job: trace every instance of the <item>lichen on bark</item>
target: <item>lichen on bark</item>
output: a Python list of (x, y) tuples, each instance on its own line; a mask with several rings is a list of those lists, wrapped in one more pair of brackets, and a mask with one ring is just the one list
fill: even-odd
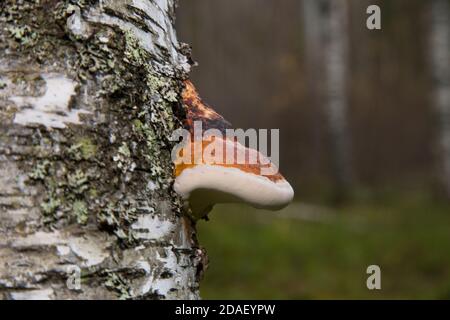
[[(205, 252), (197, 244), (194, 222), (184, 215), (180, 200), (172, 190), (173, 172), (170, 156), (172, 143), (169, 138), (173, 130), (180, 126), (183, 113), (179, 100), (182, 83), (189, 71), (188, 61), (176, 39), (172, 25), (174, 1), (150, 0), (94, 1), (60, 1), (48, 0), (22, 1), (6, 0), (0, 6), (0, 72), (0, 172), (0, 208), (0, 297), (7, 298), (117, 298), (135, 299), (140, 298), (198, 298), (198, 284)], [(81, 291), (66, 287), (67, 267), (79, 266), (82, 276)]]

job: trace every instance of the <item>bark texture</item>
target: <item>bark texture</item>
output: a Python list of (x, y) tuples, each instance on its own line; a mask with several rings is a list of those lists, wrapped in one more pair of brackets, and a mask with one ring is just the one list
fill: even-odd
[[(198, 283), (203, 267), (204, 254), (196, 239), (194, 223), (183, 213), (180, 201), (172, 190), (171, 132), (180, 125), (179, 118), (183, 116), (180, 100), (181, 82), (190, 70), (185, 45), (178, 43), (173, 26), (175, 0), (81, 0), (77, 1), (35, 0), (3, 0), (0, 6), (0, 299), (198, 299)], [(82, 285), (76, 285), (79, 274)]]

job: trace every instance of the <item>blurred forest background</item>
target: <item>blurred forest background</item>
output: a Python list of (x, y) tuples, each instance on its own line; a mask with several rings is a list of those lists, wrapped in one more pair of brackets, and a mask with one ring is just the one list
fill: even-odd
[[(182, 0), (179, 4), (177, 26), (179, 38), (192, 46), (194, 60), (200, 64), (192, 71), (192, 78), (203, 98), (237, 128), (280, 128), (281, 173), (292, 183), (296, 192), (296, 203), (279, 213), (268, 213), (238, 205), (218, 206), (211, 214), (210, 223), (200, 223), (199, 237), (210, 256), (210, 265), (201, 289), (204, 298), (450, 298), (450, 1), (446, 0), (198, 0)], [(382, 290), (369, 291), (366, 286), (366, 267), (372, 264), (380, 265), (382, 272)], [(368, 30), (366, 8), (374, 3), (381, 8), (382, 30)]]

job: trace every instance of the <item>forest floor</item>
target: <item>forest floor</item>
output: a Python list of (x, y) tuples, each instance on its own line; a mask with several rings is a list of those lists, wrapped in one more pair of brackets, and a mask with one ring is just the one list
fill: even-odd
[[(210, 222), (199, 222), (199, 242), (206, 248), (210, 258), (209, 267), (201, 284), (201, 294), (204, 299), (407, 299), (450, 299), (450, 205), (418, 200), (403, 200), (384, 204), (354, 204), (332, 209), (303, 205), (296, 203), (279, 213), (266, 212), (239, 205), (227, 205), (217, 206), (210, 215)], [(367, 290), (367, 266), (375, 264), (381, 267), (381, 290)]]

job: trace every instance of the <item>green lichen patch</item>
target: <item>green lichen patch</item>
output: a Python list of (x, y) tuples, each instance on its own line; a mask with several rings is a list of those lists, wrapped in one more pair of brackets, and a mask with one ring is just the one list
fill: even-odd
[(123, 200), (113, 204), (112, 203), (108, 204), (106, 208), (99, 213), (98, 218), (98, 222), (100, 226), (104, 229), (109, 231), (115, 234), (118, 238), (121, 244), (125, 246), (130, 246), (136, 243), (136, 239), (132, 230), (131, 226), (137, 219), (137, 210), (134, 203), (127, 200)]
[[(47, 15), (43, 14), (43, 1), (37, 0), (20, 1), (12, 0), (3, 0), (0, 4), (0, 22), (6, 22), (6, 27), (2, 30), (6, 31), (3, 35), (3, 43), (13, 49), (19, 51), (30, 52), (34, 52), (35, 46), (42, 42), (45, 42), (45, 38), (49, 36), (43, 31), (50, 29), (49, 20)], [(46, 28), (41, 28), (45, 22), (46, 24)]]
[(117, 168), (121, 170), (124, 173), (129, 172), (133, 172), (136, 167), (136, 165), (134, 161), (133, 160), (132, 155), (130, 149), (127, 144), (128, 143), (123, 142), (122, 143), (118, 149), (118, 150), (117, 154), (113, 157), (114, 162), (116, 162), (117, 166)]
[(104, 283), (105, 287), (112, 291), (113, 291), (118, 295), (119, 299), (124, 300), (132, 298), (133, 294), (132, 295), (132, 290), (130, 285), (126, 279), (119, 274), (121, 273), (111, 271), (107, 271), (106, 274)]
[[(175, 72), (172, 66), (156, 63), (132, 32), (83, 20), (89, 27), (89, 35), (82, 38), (75, 35), (68, 28), (67, 20), (75, 14), (81, 19), (86, 19), (86, 5), (96, 1), (26, 1), (30, 6), (19, 4), (12, 0), (5, 0), (0, 6), (2, 10), (0, 16), (6, 19), (10, 31), (0, 31), (0, 47), (29, 58), (36, 66), (60, 70), (79, 83), (79, 88), (70, 105), (88, 104), (93, 110), (89, 125), (73, 126), (69, 125), (59, 133), (45, 134), (34, 142), (35, 150), (41, 150), (25, 169), (29, 170), (30, 183), (39, 185), (43, 191), (39, 199), (42, 204), (43, 222), (53, 228), (57, 228), (74, 223), (81, 225), (96, 221), (100, 227), (116, 235), (120, 243), (129, 246), (137, 245), (131, 226), (140, 214), (148, 214), (149, 208), (156, 207), (154, 199), (173, 197), (175, 211), (179, 212), (181, 207), (172, 189), (173, 173), (171, 154), (173, 143), (170, 139), (173, 131), (182, 126), (176, 115), (182, 107), (179, 103), (182, 75)], [(45, 158), (47, 162), (43, 163), (37, 158)], [(96, 115), (104, 118), (97, 122)], [(152, 187), (146, 188), (150, 180)], [(0, 26), (5, 25), (0, 18)], [(53, 152), (60, 149), (57, 156)]]
[(88, 190), (89, 188), (89, 178), (82, 170), (78, 169), (73, 173), (67, 175), (67, 185), (73, 193), (78, 195), (82, 194)]
[(73, 204), (73, 212), (77, 220), (77, 223), (84, 225), (88, 222), (88, 209), (87, 204), (83, 201), (79, 200), (75, 200)]
[[(142, 155), (146, 160), (146, 167), (149, 168), (152, 179), (162, 191), (171, 193), (173, 208), (174, 212), (183, 212), (183, 206), (182, 201), (171, 187), (173, 182), (173, 167), (170, 153), (175, 143), (169, 139), (173, 131), (181, 127), (181, 123), (178, 119), (178, 112), (182, 113), (178, 104), (173, 102), (179, 99), (177, 88), (180, 90), (180, 84), (170, 77), (164, 76), (156, 72), (152, 66), (147, 65), (146, 83), (150, 91), (150, 103), (145, 103), (135, 119), (133, 121), (133, 129), (140, 146), (145, 146)], [(136, 61), (146, 60), (141, 58)], [(130, 43), (134, 44), (137, 42), (133, 41)]]
[(57, 209), (61, 206), (61, 200), (57, 198), (51, 197), (49, 197), (46, 201), (41, 204), (41, 207), (45, 216), (47, 217), (51, 217), (55, 214)]
[(37, 33), (32, 30), (28, 25), (23, 26), (11, 27), (8, 30), (10, 34), (10, 38), (11, 37), (22, 45), (27, 46), (31, 46), (35, 44), (38, 38), (38, 37)]
[(42, 194), (41, 207), (43, 215), (42, 223), (55, 228), (67, 224), (76, 223), (83, 225), (87, 223), (89, 218), (89, 203), (93, 204), (94, 187), (91, 182), (96, 176), (79, 169), (72, 169), (70, 166), (60, 162), (53, 162), (46, 160), (37, 164), (37, 165), (28, 176), (28, 183), (32, 185), (37, 184), (41, 185), (45, 191)]
[(48, 170), (50, 166), (50, 161), (46, 160), (44, 160), (36, 165), (36, 166), (29, 175), (29, 178), (33, 180), (43, 180), (47, 178), (48, 174)]
[(130, 150), (128, 146), (124, 141), (121, 146), (120, 146), (118, 150), (119, 154), (123, 155), (123, 156), (128, 158), (129, 156), (130, 158), (131, 154)]
[(94, 143), (91, 138), (87, 137), (83, 137), (79, 139), (68, 149), (68, 153), (70, 157), (77, 161), (86, 160), (94, 159), (97, 153), (97, 147)]
[[(170, 156), (170, 151), (173, 144), (169, 139), (173, 131), (182, 125), (174, 114), (174, 109), (180, 108), (177, 103), (182, 84), (172, 75), (167, 75), (152, 64), (152, 58), (135, 37), (132, 32), (106, 28), (95, 31), (88, 41), (81, 41), (79, 47), (79, 56), (76, 66), (78, 76), (83, 82), (88, 79), (100, 80), (102, 89), (99, 93), (108, 100), (109, 110), (104, 111), (115, 115), (119, 128), (124, 128), (117, 136), (126, 132), (124, 136), (115, 143), (116, 151), (112, 157), (116, 167), (124, 174), (131, 172), (137, 167), (150, 173), (153, 179), (159, 187), (166, 190), (171, 188), (173, 171)], [(141, 124), (137, 130), (127, 131), (135, 128), (137, 121)]]

